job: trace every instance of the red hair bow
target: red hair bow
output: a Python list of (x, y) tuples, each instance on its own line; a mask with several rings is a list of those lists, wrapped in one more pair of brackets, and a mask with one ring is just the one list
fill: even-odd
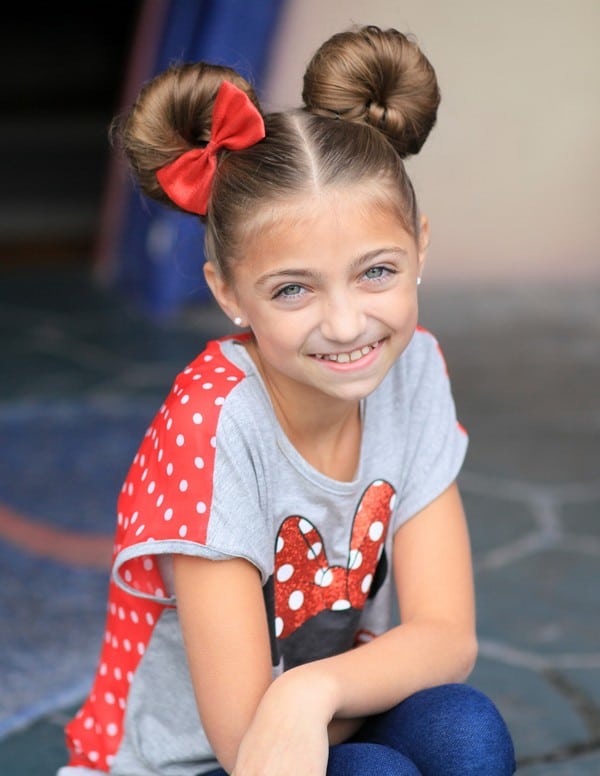
[(202, 215), (206, 215), (213, 180), (217, 165), (217, 154), (220, 149), (241, 150), (250, 147), (265, 137), (265, 130), (263, 118), (246, 93), (228, 81), (223, 81), (218, 91), (213, 110), (210, 140), (206, 147), (191, 149), (157, 171), (157, 177), (163, 189), (172, 201), (185, 210)]

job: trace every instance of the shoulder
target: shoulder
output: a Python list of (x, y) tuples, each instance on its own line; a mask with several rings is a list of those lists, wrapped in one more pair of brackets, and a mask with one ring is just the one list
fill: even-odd
[(181, 429), (187, 427), (198, 431), (201, 427), (214, 433), (219, 421), (223, 408), (239, 386), (243, 384), (246, 374), (241, 364), (231, 358), (231, 338), (223, 338), (208, 342), (205, 349), (177, 375), (166, 398), (155, 419), (155, 424), (163, 424), (168, 432), (174, 427)]
[(449, 381), (447, 363), (439, 343), (435, 335), (425, 328), (417, 327), (409, 344), (391, 369), (390, 374), (384, 385), (388, 390), (397, 395), (401, 394), (405, 397), (428, 392), (438, 386), (448, 385)]

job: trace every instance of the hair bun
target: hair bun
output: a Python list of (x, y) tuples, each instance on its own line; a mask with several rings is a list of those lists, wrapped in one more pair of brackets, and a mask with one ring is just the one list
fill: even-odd
[(184, 153), (194, 148), (204, 147), (210, 139), (212, 116), (216, 96), (223, 81), (229, 81), (246, 93), (258, 109), (258, 101), (250, 84), (231, 68), (199, 62), (172, 65), (144, 85), (130, 111), (113, 125), (113, 139), (119, 141), (143, 192), (148, 196), (170, 206), (178, 207), (161, 187), (156, 174), (157, 170), (174, 161)]
[(306, 108), (313, 113), (369, 124), (384, 133), (401, 157), (418, 153), (436, 122), (440, 94), (435, 71), (416, 43), (395, 29), (382, 30), (375, 26), (367, 26), (334, 35), (320, 47), (308, 65), (304, 78), (303, 98)]

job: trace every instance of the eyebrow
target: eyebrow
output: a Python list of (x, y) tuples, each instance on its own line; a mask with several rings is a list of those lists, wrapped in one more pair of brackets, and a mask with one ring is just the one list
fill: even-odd
[[(262, 276), (256, 281), (255, 287), (263, 287), (271, 281), (291, 277), (295, 279), (313, 279), (317, 280), (322, 277), (322, 273), (300, 268), (297, 269), (292, 268), (273, 271)], [(389, 246), (391, 247), (378, 248), (368, 252), (354, 259), (350, 266), (351, 271), (355, 271), (365, 264), (368, 263), (379, 256), (392, 253), (397, 254), (408, 255), (406, 250), (398, 246)]]

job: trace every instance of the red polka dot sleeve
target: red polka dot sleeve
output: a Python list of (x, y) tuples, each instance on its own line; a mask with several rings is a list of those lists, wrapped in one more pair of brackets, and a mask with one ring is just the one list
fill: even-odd
[(113, 561), (113, 578), (110, 584), (106, 628), (98, 668), (91, 692), (81, 709), (66, 728), (67, 745), (70, 751), (70, 765), (108, 772), (121, 740), (129, 690), (136, 670), (164, 608), (171, 604), (152, 547), (160, 542), (163, 553), (169, 542), (189, 543), (190, 551), (205, 543), (212, 499), (212, 478), (219, 414), (227, 396), (245, 375), (223, 356), (218, 342), (213, 342), (177, 379), (169, 395), (148, 429), (127, 475), (120, 494)]

